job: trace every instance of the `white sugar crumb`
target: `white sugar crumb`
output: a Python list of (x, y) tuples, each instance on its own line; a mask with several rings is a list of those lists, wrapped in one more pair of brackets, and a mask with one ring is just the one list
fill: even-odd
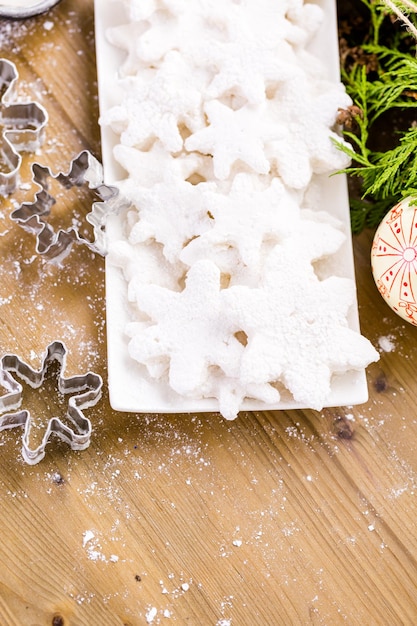
[(188, 591), (190, 587), (188, 583), (184, 583), (181, 585), (181, 589), (185, 592)]
[(52, 30), (54, 26), (54, 24), (53, 22), (48, 20), (49, 21), (45, 21), (43, 25), (43, 28), (48, 31)]
[(307, 47), (320, 28), (324, 13), (320, 7), (297, 0), (265, 0), (260, 11), (255, 2), (224, 1), (220, 7), (202, 0), (167, 3), (163, 12), (155, 2), (123, 1), (127, 22), (109, 29), (108, 41), (125, 52), (117, 81), (118, 101), (103, 112), (100, 122), (119, 137), (113, 155), (127, 174), (118, 186), (131, 205), (120, 217), (121, 233), (109, 243), (109, 267), (125, 280), (125, 305), (131, 319), (125, 328), (129, 356), (138, 364), (140, 374), (162, 389), (163, 395), (195, 400), (214, 399), (225, 419), (235, 419), (248, 399), (271, 409), (288, 399), (296, 405), (321, 410), (331, 396), (334, 377), (363, 368), (380, 356), (367, 339), (349, 326), (351, 308), (356, 306), (354, 281), (344, 275), (338, 254), (342, 256), (347, 227), (323, 209), (322, 181), (348, 164), (345, 153), (335, 147), (335, 141), (344, 142), (336, 130), (337, 113), (352, 103), (340, 82), (327, 79), (327, 68)]
[(83, 535), (83, 547), (87, 547), (87, 553), (89, 560), (96, 561), (104, 561), (105, 557), (98, 548), (98, 542), (95, 533), (90, 530), (86, 530)]
[(108, 558), (106, 556), (103, 552), (101, 547), (99, 538), (97, 537), (97, 533), (92, 530), (88, 530), (83, 533), (83, 538), (82, 545), (86, 550), (88, 559), (92, 561), (97, 561), (115, 563), (119, 562), (119, 556), (115, 554), (111, 554)]
[(396, 338), (392, 335), (387, 335), (389, 336), (380, 336), (378, 339), (378, 344), (380, 349), (384, 352), (388, 353), (394, 351), (396, 346), (395, 339)]
[(157, 611), (158, 612), (156, 607), (151, 607), (147, 612), (145, 618), (146, 616), (146, 622), (149, 624), (153, 623), (154, 620), (157, 615)]
[(243, 543), (242, 540), (235, 539), (232, 543), (233, 543), (233, 546), (237, 547), (241, 547), (242, 543)]
[(83, 533), (83, 547), (85, 547), (89, 541), (90, 542), (93, 538), (94, 540), (95, 535), (93, 531), (89, 530), (88, 530)]

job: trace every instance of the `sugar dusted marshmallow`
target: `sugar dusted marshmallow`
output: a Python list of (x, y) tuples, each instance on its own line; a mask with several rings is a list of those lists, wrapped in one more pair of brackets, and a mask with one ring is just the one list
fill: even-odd
[(351, 103), (341, 84), (329, 81), (324, 66), (307, 45), (323, 20), (323, 12), (317, 4), (296, 0), (115, 0), (123, 3), (128, 22), (112, 28), (108, 36), (127, 54), (121, 65), (117, 94), (119, 101), (102, 114), (101, 123), (112, 128), (119, 138), (113, 154), (125, 173), (119, 188), (132, 204), (123, 215), (119, 241), (112, 242), (108, 261), (123, 275), (130, 320), (125, 329), (129, 355), (158, 387), (196, 401), (212, 397), (225, 419), (234, 419), (250, 398), (266, 407), (277, 405), (284, 394), (299, 405), (319, 409), (327, 403), (335, 376), (367, 366), (379, 356), (368, 340), (348, 326), (350, 310), (355, 301), (355, 284), (336, 270), (333, 260), (347, 238), (340, 223), (322, 209), (320, 179), (348, 165), (345, 154), (335, 146), (337, 110)]

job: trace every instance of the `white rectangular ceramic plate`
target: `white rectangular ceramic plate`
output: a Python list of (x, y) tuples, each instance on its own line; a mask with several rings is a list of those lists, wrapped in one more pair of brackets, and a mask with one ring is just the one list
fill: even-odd
[[(127, 347), (128, 339), (124, 332), (129, 316), (126, 291), (127, 286), (120, 270), (106, 263), (106, 286), (108, 373), (110, 401), (114, 410), (143, 413), (168, 413), (209, 412), (218, 410), (217, 400), (212, 399), (194, 400), (184, 399), (170, 390), (167, 385), (151, 380), (147, 375), (145, 369), (129, 357)], [(123, 52), (110, 45), (106, 38), (106, 30), (110, 27), (125, 22), (123, 6), (116, 0), (95, 0), (96, 47), (100, 111), (104, 111), (118, 102), (117, 73), (124, 56)], [(352, 244), (350, 235), (350, 217), (346, 178), (339, 175), (324, 178), (322, 186), (323, 208), (343, 222), (348, 235), (346, 243), (335, 260), (343, 275), (355, 279)], [(336, 7), (336, 0), (315, 0), (324, 9), (325, 19), (310, 48), (326, 65), (331, 78), (339, 82), (339, 66)], [(327, 406), (342, 406), (358, 404), (368, 401), (368, 393), (365, 370), (351, 372), (334, 378)], [(117, 139), (108, 128), (102, 128), (102, 154), (105, 182), (109, 184), (121, 179), (125, 175), (113, 158), (113, 148)], [(296, 403), (288, 396), (282, 398), (279, 404), (272, 406), (253, 401), (245, 401), (243, 410), (282, 410), (298, 408), (307, 408)], [(107, 226), (108, 241), (116, 240), (123, 229), (122, 218), (113, 215)], [(354, 306), (349, 321), (351, 327), (359, 332), (358, 306)]]

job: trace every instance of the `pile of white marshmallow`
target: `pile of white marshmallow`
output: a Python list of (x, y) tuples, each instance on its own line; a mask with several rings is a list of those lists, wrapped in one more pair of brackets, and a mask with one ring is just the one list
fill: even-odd
[(334, 145), (337, 110), (351, 104), (341, 84), (328, 80), (323, 64), (308, 51), (308, 43), (321, 24), (322, 11), (317, 5), (295, 0), (122, 0), (127, 22), (108, 31), (111, 43), (127, 52), (119, 75), (120, 102), (102, 114), (100, 124), (111, 127), (119, 139), (113, 155), (127, 173), (118, 186), (132, 204), (124, 218), (123, 236), (110, 247), (109, 260), (123, 272), (131, 320), (126, 329), (130, 357), (142, 366), (144, 374), (159, 384), (167, 384), (178, 396), (195, 399), (216, 398), (223, 417), (233, 420), (248, 397), (268, 406), (278, 406), (283, 393), (289, 395), (300, 405), (320, 410), (328, 401), (333, 375), (365, 367), (379, 356), (368, 340), (349, 327), (348, 313), (356, 298), (353, 280), (326, 272), (326, 260), (339, 251), (346, 237), (340, 223), (320, 208), (321, 180), (347, 164), (345, 154)]

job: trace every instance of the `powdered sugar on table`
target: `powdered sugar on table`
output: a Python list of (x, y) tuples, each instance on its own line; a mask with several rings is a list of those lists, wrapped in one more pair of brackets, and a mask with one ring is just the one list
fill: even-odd
[(300, 0), (226, 0), (220, 4), (203, 0), (100, 0), (96, 2), (97, 50), (104, 168), (107, 182), (115, 182), (132, 205), (108, 223), (109, 251), (106, 264), (109, 373), (110, 398), (114, 409), (141, 412), (219, 411), (229, 420), (245, 409), (315, 408), (363, 402), (367, 397), (364, 368), (380, 355), (359, 332), (345, 178), (329, 175), (346, 165), (345, 154), (335, 147), (337, 111), (350, 103), (337, 76), (335, 2), (305, 3)]

